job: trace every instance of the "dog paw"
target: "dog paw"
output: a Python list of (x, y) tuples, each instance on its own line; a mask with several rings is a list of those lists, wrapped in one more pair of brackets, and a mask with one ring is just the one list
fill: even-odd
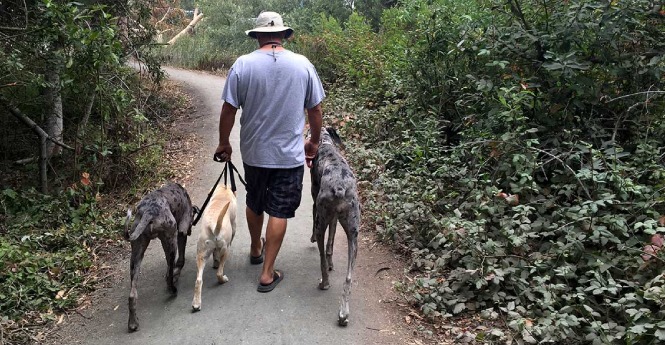
[(217, 279), (218, 277), (218, 282), (221, 284), (223, 284), (229, 281), (229, 278), (225, 275), (224, 275), (220, 277), (218, 275)]
[(344, 315), (341, 313), (340, 312), (338, 319), (338, 325), (341, 326), (347, 326), (349, 322), (348, 315)]
[(318, 286), (319, 289), (322, 290), (327, 290), (331, 287), (330, 286), (329, 282), (320, 282)]
[(219, 268), (220, 264), (220, 261), (218, 260), (214, 260), (213, 263), (212, 268), (215, 269)]
[(201, 306), (199, 305), (192, 305), (192, 311), (193, 313), (197, 312), (201, 310)]
[(134, 322), (130, 321), (128, 324), (128, 331), (130, 332), (134, 332), (138, 330), (139, 326), (138, 322)]
[(169, 293), (173, 295), (173, 296), (177, 295), (178, 291), (178, 289), (174, 286), (169, 286), (168, 289)]

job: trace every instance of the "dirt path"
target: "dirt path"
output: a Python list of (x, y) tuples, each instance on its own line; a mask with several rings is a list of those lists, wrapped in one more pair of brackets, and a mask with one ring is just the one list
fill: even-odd
[[(91, 305), (67, 317), (51, 340), (59, 344), (267, 344), (398, 344), (419, 343), (405, 324), (400, 298), (392, 289), (392, 281), (403, 272), (403, 264), (381, 245), (374, 243), (370, 234), (360, 233), (360, 246), (352, 290), (350, 325), (342, 329), (336, 322), (344, 273), (339, 269), (331, 275), (331, 290), (319, 291), (317, 285), (320, 275), (317, 248), (308, 241), (311, 234), (311, 200), (309, 175), (305, 174), (303, 201), (294, 219), (289, 221), (286, 238), (276, 264), (285, 274), (285, 278), (275, 290), (266, 294), (256, 293), (256, 286), (261, 267), (250, 265), (248, 258), (249, 240), (244, 214), (245, 192), (241, 185), (238, 192), (239, 228), (225, 272), (231, 281), (219, 286), (209, 264), (204, 274), (203, 300), (202, 311), (192, 314), (191, 305), (195, 275), (195, 249), (199, 228), (195, 227), (188, 242), (185, 266), (178, 284), (179, 296), (170, 299), (164, 281), (165, 261), (159, 243), (153, 241), (143, 262), (139, 287), (138, 312), (141, 330), (131, 334), (127, 333), (128, 262), (126, 256), (117, 263), (116, 273), (109, 287), (98, 290), (93, 296)], [(194, 131), (202, 144), (193, 162), (192, 181), (186, 186), (195, 204), (201, 205), (223, 166), (210, 160), (217, 141), (218, 114), (221, 107), (220, 95), (225, 79), (204, 73), (168, 68), (167, 72), (171, 79), (180, 83), (193, 98), (195, 107), (190, 123), (181, 124), (184, 131)], [(344, 232), (337, 232), (335, 267), (346, 267), (346, 249)], [(234, 147), (234, 161), (240, 163), (238, 143), (239, 123), (235, 125), (231, 140)]]

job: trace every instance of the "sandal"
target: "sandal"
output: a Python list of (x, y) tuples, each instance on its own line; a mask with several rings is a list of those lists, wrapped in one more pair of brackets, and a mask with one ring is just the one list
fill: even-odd
[(259, 282), (257, 289), (258, 292), (265, 293), (272, 291), (284, 277), (284, 273), (279, 270), (274, 270), (273, 277), (273, 281), (270, 283), (265, 285)]
[(262, 243), (262, 246), (260, 255), (255, 257), (250, 254), (250, 262), (253, 266), (254, 265), (262, 264), (264, 260), (265, 248), (265, 238), (262, 237), (261, 239)]

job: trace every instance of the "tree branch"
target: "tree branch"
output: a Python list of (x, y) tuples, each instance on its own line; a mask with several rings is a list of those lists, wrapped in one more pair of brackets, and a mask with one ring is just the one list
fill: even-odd
[(169, 45), (173, 44), (176, 40), (186, 33), (192, 28), (202, 19), (204, 13), (200, 13), (198, 7), (194, 10), (194, 15), (192, 21), (187, 25), (188, 26), (172, 38), (166, 43)]
[(0, 95), (0, 104), (1, 104), (10, 111), (10, 113), (20, 120), (25, 124), (34, 132), (41, 138), (46, 138), (44, 139), (49, 140), (55, 144), (60, 146), (69, 150), (74, 150), (74, 148), (59, 141), (51, 137), (40, 127), (31, 119), (25, 115), (17, 108), (10, 103), (7, 99)]

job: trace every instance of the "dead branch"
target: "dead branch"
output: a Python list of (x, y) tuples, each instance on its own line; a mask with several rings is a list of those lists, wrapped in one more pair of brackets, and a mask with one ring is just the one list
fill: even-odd
[(163, 22), (167, 17), (172, 9), (171, 7), (168, 7), (166, 12), (162, 18), (158, 21), (155, 23), (155, 27), (159, 24)]
[(0, 102), (4, 107), (10, 111), (10, 113), (20, 120), (25, 124), (34, 132), (40, 137), (43, 137), (53, 143), (69, 150), (74, 150), (74, 148), (53, 138), (47, 134), (44, 130), (31, 119), (25, 115), (17, 108), (11, 104), (2, 96), (0, 96)]
[(198, 7), (195, 9), (192, 21), (187, 25), (188, 26), (168, 41), (167, 44), (171, 45), (172, 44), (178, 39), (182, 36), (188, 33), (190, 29), (193, 29), (198, 22), (202, 19), (203, 15), (203, 13), (199, 11)]

